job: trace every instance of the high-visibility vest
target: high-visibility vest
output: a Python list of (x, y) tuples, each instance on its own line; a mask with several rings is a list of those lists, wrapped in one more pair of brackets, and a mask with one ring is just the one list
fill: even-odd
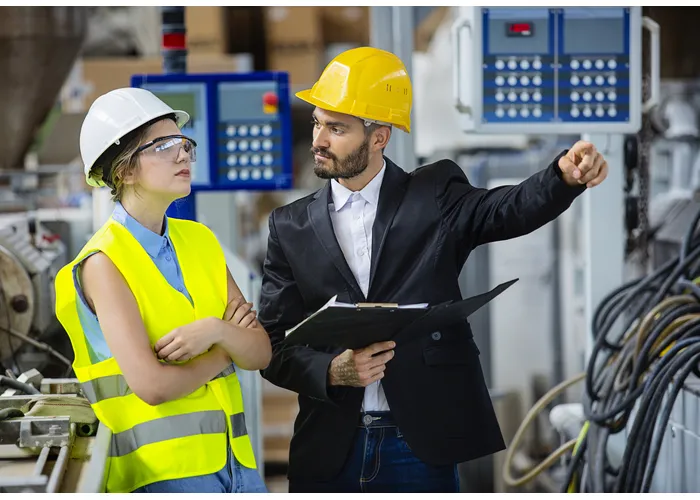
[(75, 355), (73, 366), (77, 378), (99, 421), (113, 432), (107, 461), (106, 488), (107, 492), (128, 492), (154, 482), (215, 473), (227, 464), (227, 435), (236, 459), (247, 468), (256, 468), (255, 458), (245, 424), (244, 407), (240, 385), (233, 364), (213, 379), (188, 396), (154, 406), (147, 404), (130, 390), (114, 357), (95, 363), (91, 361), (78, 314), (77, 302), (79, 298), (73, 277), (73, 268), (86, 256), (96, 251), (105, 253), (120, 271), (135, 297), (151, 345), (176, 328), (200, 319), (212, 316), (222, 318), (227, 304), (227, 275), (224, 254), (215, 236), (206, 226), (192, 221), (168, 219), (170, 238), (177, 254), (185, 284), (194, 305), (184, 295), (169, 284), (145, 250), (124, 226), (111, 218), (95, 234), (72, 262), (61, 269), (55, 280), (57, 317), (69, 335)]

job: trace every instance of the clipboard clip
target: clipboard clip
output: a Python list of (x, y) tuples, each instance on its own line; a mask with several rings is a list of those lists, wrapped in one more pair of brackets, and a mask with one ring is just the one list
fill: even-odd
[(357, 303), (356, 306), (358, 309), (377, 308), (395, 308), (399, 307), (399, 303)]

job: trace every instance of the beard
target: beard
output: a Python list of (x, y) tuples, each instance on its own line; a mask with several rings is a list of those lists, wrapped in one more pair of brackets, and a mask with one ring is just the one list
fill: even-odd
[(318, 154), (332, 161), (329, 163), (322, 163), (315, 159), (314, 174), (321, 179), (348, 179), (356, 177), (365, 171), (368, 165), (369, 159), (369, 138), (366, 138), (358, 148), (349, 154), (344, 159), (339, 159), (332, 153), (325, 148), (311, 148), (312, 155)]

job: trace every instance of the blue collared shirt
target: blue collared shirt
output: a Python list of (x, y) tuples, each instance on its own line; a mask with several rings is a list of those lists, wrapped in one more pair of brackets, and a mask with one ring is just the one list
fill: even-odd
[[(111, 217), (117, 222), (123, 225), (140, 244), (152, 259), (156, 266), (171, 286), (183, 294), (192, 303), (191, 297), (185, 286), (181, 270), (171, 241), (169, 237), (167, 216), (165, 220), (165, 228), (162, 236), (148, 229), (127, 213), (121, 203), (117, 202)], [(95, 363), (108, 359), (113, 356), (106, 342), (97, 317), (88, 306), (81, 288), (79, 278), (79, 265), (76, 265), (73, 270), (75, 283), (80, 299), (77, 303), (79, 318), (86, 338), (91, 361)]]

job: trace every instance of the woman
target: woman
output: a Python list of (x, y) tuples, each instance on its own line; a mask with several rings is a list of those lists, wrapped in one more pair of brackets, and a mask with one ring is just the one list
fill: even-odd
[(234, 367), (251, 370), (265, 369), (271, 357), (270, 341), (229, 272), (221, 248), (212, 232), (202, 224), (166, 217), (167, 206), (190, 193), (191, 170), (197, 145), (179, 130), (190, 119), (187, 113), (173, 109), (144, 89), (124, 88), (102, 95), (93, 103), (82, 125), (80, 143), (86, 178), (90, 186), (110, 186), (116, 205), (112, 216), (56, 278), (56, 314), (70, 337), (75, 356), (73, 368), (99, 420), (113, 432), (106, 472), (107, 492), (264, 492), (245, 425), (242, 396)]

